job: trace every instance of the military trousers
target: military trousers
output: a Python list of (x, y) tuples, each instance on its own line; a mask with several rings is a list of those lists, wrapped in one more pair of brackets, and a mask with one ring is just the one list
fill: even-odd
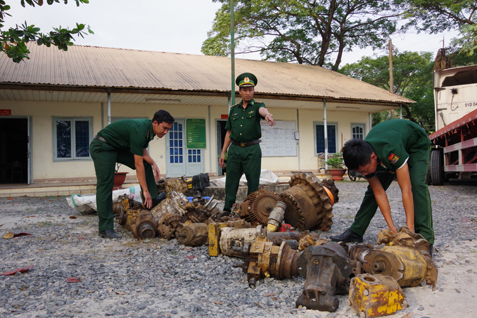
[[(135, 164), (134, 155), (130, 152), (117, 149), (106, 143), (94, 138), (90, 145), (90, 153), (93, 160), (97, 179), (96, 196), (97, 211), (99, 220), (99, 232), (114, 228), (114, 221), (112, 197), (115, 167), (116, 163), (120, 163), (125, 165), (132, 169), (135, 169)], [(157, 197), (158, 193), (152, 168), (150, 164), (144, 161), (146, 180), (147, 186), (150, 194), (153, 199)]]
[(231, 211), (232, 206), (235, 202), (239, 185), (239, 181), (243, 173), (245, 173), (248, 187), (248, 195), (258, 190), (261, 171), (261, 161), (262, 153), (259, 143), (248, 147), (241, 147), (237, 145), (231, 144), (228, 150), (228, 156), (226, 166), (226, 171), (225, 200), (224, 211)]
[[(434, 234), (431, 201), (429, 191), (426, 181), (426, 177), (429, 163), (429, 149), (427, 148), (415, 153), (411, 153), (407, 163), (408, 163), (412, 189), (414, 208), (414, 220), (415, 232), (421, 234), (430, 244), (434, 244)], [(352, 224), (351, 229), (354, 233), (362, 236), (365, 232), (376, 212), (378, 207), (374, 194), (369, 184), (364, 198)], [(386, 191), (394, 179), (395, 174), (387, 173), (381, 173), (376, 175)]]

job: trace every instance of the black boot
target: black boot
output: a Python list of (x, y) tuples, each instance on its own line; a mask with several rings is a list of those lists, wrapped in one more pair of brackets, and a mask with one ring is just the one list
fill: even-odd
[(360, 243), (363, 242), (363, 237), (351, 231), (351, 229), (347, 229), (345, 232), (340, 235), (336, 236), (330, 236), (330, 239), (333, 241), (352, 242)]
[(110, 229), (108, 230), (107, 230), (99, 232), (99, 236), (103, 238), (111, 238), (109, 239), (117, 238), (121, 238), (122, 236), (118, 233), (113, 230), (115, 229)]
[(152, 203), (151, 208), (147, 209), (150, 210), (151, 210), (158, 205), (161, 201), (165, 199), (166, 195), (166, 194), (167, 193), (163, 192), (159, 194), (156, 198), (152, 200)]

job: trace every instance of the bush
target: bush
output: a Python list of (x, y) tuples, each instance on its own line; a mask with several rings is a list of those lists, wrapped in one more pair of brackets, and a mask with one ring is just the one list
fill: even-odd
[(331, 166), (332, 169), (343, 169), (343, 161), (342, 154), (340, 153), (335, 153), (330, 156), (328, 160), (325, 161), (327, 165)]

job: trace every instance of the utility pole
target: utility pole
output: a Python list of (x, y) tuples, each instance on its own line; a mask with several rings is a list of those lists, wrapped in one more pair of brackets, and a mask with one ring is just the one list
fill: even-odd
[[(389, 63), (390, 81), (390, 85), (389, 89), (392, 94), (393, 92), (393, 85), (394, 87), (393, 78), (393, 54), (392, 45), (392, 41), (390, 38), (389, 43)], [(391, 119), (395, 118), (394, 110), (392, 110), (390, 111)]]
[(235, 26), (234, 19), (234, 0), (230, 0), (230, 4), (231, 26), (231, 104), (228, 106), (231, 107), (235, 105), (235, 60), (234, 45), (235, 47), (234, 40), (234, 24)]

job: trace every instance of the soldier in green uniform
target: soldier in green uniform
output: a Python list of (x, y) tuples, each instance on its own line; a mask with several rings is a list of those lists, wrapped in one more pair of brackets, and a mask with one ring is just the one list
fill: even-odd
[(235, 202), (240, 178), (244, 172), (247, 180), (249, 194), (258, 190), (261, 167), (261, 157), (262, 155), (260, 145), (261, 131), (260, 120), (265, 119), (272, 127), (274, 124), (273, 116), (267, 110), (264, 103), (255, 102), (253, 98), (254, 92), (254, 88), (258, 82), (257, 78), (251, 73), (243, 73), (236, 78), (236, 83), (239, 87), (239, 93), (242, 98), (241, 102), (231, 108), (229, 114), (225, 129), (227, 130), (221, 155), (218, 162), (223, 169), (225, 166), (225, 153), (228, 151), (226, 185), (225, 188), (226, 195), (224, 209), (224, 215), (228, 215), (231, 211), (232, 206)]
[(97, 180), (97, 188), (96, 199), (99, 221), (99, 235), (104, 238), (118, 238), (122, 237), (114, 230), (113, 222), (114, 220), (112, 198), (113, 182), (116, 163), (121, 163), (136, 171), (137, 176), (144, 198), (145, 207), (151, 209), (160, 202), (163, 196), (159, 197), (155, 180), (160, 178), (160, 172), (158, 167), (147, 151), (148, 143), (156, 137), (162, 138), (170, 129), (175, 119), (166, 111), (160, 110), (154, 114), (153, 119), (126, 119), (118, 121), (107, 126), (98, 133), (90, 144), (90, 151), (94, 164)]
[(430, 140), (424, 130), (418, 125), (410, 121), (399, 119), (392, 119), (381, 123), (372, 128), (365, 140), (351, 140), (345, 143), (343, 150), (343, 158), (348, 169), (357, 171), (363, 174), (369, 183), (366, 193), (351, 227), (341, 235), (329, 237), (333, 240), (349, 242), (362, 242), (364, 234), (379, 205), (379, 207), (390, 229), (396, 234), (396, 228), (392, 220), (390, 205), (385, 191), (389, 187), (395, 176), (401, 189), (403, 206), (405, 211), (407, 228), (421, 234), (431, 245), (431, 256), (434, 237), (431, 202), (428, 187), (426, 182), (429, 160)]

